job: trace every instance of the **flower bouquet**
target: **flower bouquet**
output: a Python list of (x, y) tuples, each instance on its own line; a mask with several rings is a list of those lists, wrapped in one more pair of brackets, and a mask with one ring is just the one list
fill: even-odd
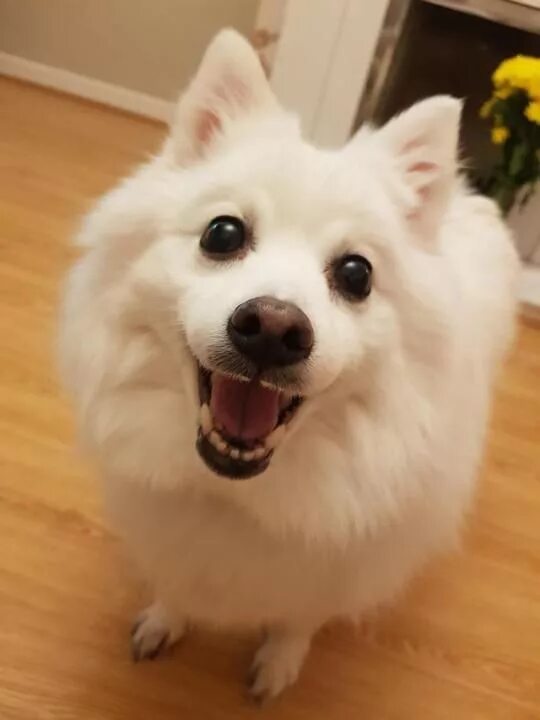
[(492, 75), (493, 89), (492, 97), (481, 106), (480, 115), (491, 123), (491, 138), (493, 143), (500, 147), (499, 159), (491, 173), (481, 184), (481, 189), (496, 200), (505, 214), (518, 202), (522, 206), (529, 200), (540, 177), (540, 58), (519, 55), (503, 61)]

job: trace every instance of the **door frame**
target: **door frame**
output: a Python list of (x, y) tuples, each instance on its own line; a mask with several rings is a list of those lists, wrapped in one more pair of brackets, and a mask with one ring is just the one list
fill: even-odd
[[(390, 0), (261, 0), (258, 25), (263, 27), (270, 17), (278, 20), (280, 27), (268, 28), (276, 41), (272, 50), (270, 74), (272, 86), (281, 102), (299, 114), (306, 137), (320, 146), (338, 146), (349, 138), (364, 91), (369, 72)], [(275, 12), (279, 3), (282, 12)]]

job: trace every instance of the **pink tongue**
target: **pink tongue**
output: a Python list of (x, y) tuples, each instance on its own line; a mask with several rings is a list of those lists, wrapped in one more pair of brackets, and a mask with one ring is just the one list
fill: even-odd
[(215, 373), (212, 377), (211, 409), (214, 420), (219, 428), (232, 438), (244, 440), (262, 439), (272, 431), (278, 423), (279, 407), (279, 391), (263, 387), (258, 381), (243, 382)]

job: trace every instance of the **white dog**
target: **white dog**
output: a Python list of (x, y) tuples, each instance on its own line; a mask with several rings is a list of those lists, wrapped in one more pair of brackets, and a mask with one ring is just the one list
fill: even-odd
[(456, 172), (460, 102), (445, 96), (424, 100), (377, 131), (366, 127), (338, 151), (316, 149), (302, 140), (297, 121), (277, 104), (251, 46), (229, 29), (213, 40), (192, 83), (180, 99), (171, 132), (160, 154), (105, 197), (86, 221), (79, 239), (86, 251), (70, 276), (62, 321), (61, 350), (64, 378), (76, 401), (84, 442), (99, 463), (113, 520), (155, 593), (155, 602), (141, 616), (132, 634), (135, 658), (150, 657), (182, 636), (187, 623), (266, 630), (265, 640), (254, 659), (251, 690), (255, 697), (272, 697), (295, 681), (315, 630), (334, 617), (356, 618), (391, 599), (431, 556), (453, 545), (470, 502), (484, 438), (494, 372), (512, 334), (517, 259), (507, 231), (493, 203), (468, 191)]

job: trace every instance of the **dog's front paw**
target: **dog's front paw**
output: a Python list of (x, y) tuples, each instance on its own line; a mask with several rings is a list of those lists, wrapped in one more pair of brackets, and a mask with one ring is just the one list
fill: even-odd
[(271, 632), (257, 652), (254, 658), (248, 682), (249, 692), (253, 699), (261, 703), (276, 697), (287, 687), (295, 683), (310, 645), (310, 639), (309, 635), (280, 632)]
[(133, 660), (137, 662), (147, 659), (154, 659), (165, 650), (175, 644), (185, 633), (185, 623), (172, 624), (160, 603), (154, 603), (142, 612), (137, 619), (131, 631), (131, 648)]

